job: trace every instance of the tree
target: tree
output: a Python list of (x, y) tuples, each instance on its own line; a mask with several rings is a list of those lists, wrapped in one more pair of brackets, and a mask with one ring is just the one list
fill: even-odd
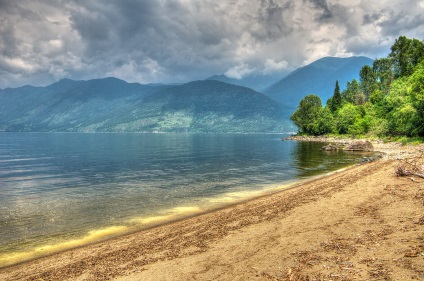
[(327, 104), (332, 113), (333, 112), (337, 111), (341, 106), (342, 104), (342, 97), (340, 92), (340, 88), (338, 82), (337, 80), (336, 83), (333, 96), (327, 102)]
[(334, 127), (334, 118), (332, 113), (328, 107), (323, 107), (325, 108), (321, 108), (317, 122), (315, 133), (318, 135), (324, 135), (333, 132), (335, 128)]
[(338, 112), (337, 121), (337, 129), (339, 134), (345, 134), (350, 133), (349, 130), (351, 126), (355, 123), (360, 116), (359, 111), (358, 113), (357, 107), (350, 103), (346, 103)]
[(365, 93), (359, 92), (356, 94), (355, 94), (354, 98), (355, 102), (355, 105), (364, 105), (367, 99), (367, 97), (363, 94)]
[(412, 104), (415, 109), (417, 113), (416, 119), (414, 121), (414, 133), (420, 136), (424, 136), (424, 61), (422, 61), (417, 67), (415, 72), (411, 76), (409, 80), (410, 86), (409, 90), (409, 94), (411, 98)]
[(424, 58), (424, 43), (416, 39), (410, 39), (404, 36), (400, 36), (391, 47), (391, 52), (388, 56), (393, 59), (393, 66), (394, 70), (395, 78), (408, 76), (412, 74), (416, 65), (421, 62)]
[(322, 107), (322, 103), (320, 97), (312, 94), (305, 97), (301, 100), (299, 105), (297, 109), (290, 118), (295, 124), (298, 128), (300, 133), (310, 134), (314, 135), (318, 134), (318, 125), (317, 121), (319, 120), (320, 114)]
[(377, 87), (375, 74), (373, 70), (373, 68), (368, 65), (364, 65), (366, 66), (363, 66), (359, 73), (360, 77), (360, 86), (362, 91), (365, 96), (365, 99), (368, 100), (371, 95)]
[(351, 82), (347, 82), (347, 86), (345, 90), (343, 91), (342, 95), (342, 99), (350, 103), (355, 104), (356, 104), (356, 95), (361, 92), (360, 86), (357, 80), (355, 79), (354, 78)]
[(389, 125), (391, 126), (392, 134), (399, 135), (414, 136), (414, 122), (417, 117), (417, 112), (415, 108), (409, 103), (404, 103), (401, 107), (397, 107), (391, 114), (390, 122)]
[(298, 108), (291, 118), (299, 128), (299, 132), (314, 135), (332, 132), (339, 134), (353, 134), (357, 135), (372, 134), (380, 137), (390, 135), (395, 136), (424, 137), (424, 43), (416, 39), (409, 39), (404, 36), (400, 36), (391, 48), (391, 52), (388, 57), (375, 60), (372, 67), (364, 66), (359, 73), (360, 83), (355, 79), (348, 83), (346, 88), (341, 94), (337, 80), (333, 96), (327, 102), (327, 106), (322, 109), (320, 97), (311, 95), (302, 100)]
[(393, 82), (393, 69), (392, 71), (393, 64), (393, 60), (389, 58), (382, 58), (380, 59), (376, 59), (373, 64), (373, 71), (378, 84), (378, 88), (381, 90), (383, 94), (387, 94), (389, 92), (391, 83)]

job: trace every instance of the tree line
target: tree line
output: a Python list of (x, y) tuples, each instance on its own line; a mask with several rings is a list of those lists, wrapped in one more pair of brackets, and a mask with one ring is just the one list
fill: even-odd
[(355, 79), (347, 83), (346, 89), (341, 92), (338, 81), (336, 81), (333, 96), (323, 105), (319, 96), (312, 94), (302, 99), (297, 109), (290, 118), (298, 128), (300, 134), (315, 135), (336, 134), (360, 136), (373, 136), (382, 137), (391, 136), (424, 137), (424, 43), (417, 39), (410, 39), (401, 35), (392, 46), (390, 54), (384, 58), (376, 59), (372, 66), (366, 65), (359, 72), (359, 82)]

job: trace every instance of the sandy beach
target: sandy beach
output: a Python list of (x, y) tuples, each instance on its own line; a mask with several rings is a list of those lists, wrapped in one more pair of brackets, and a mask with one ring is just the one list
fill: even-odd
[[(218, 210), (124, 236), (16, 265), (0, 269), (0, 280), (214, 280), (424, 280), (424, 179), (417, 176), (396, 177), (395, 172), (399, 164), (412, 158), (420, 156), (424, 146), (403, 146), (397, 143), (373, 142), (375, 150), (386, 153), (383, 159), (361, 164), (293, 186), (287, 190), (257, 198)], [(347, 140), (333, 140), (342, 142)]]

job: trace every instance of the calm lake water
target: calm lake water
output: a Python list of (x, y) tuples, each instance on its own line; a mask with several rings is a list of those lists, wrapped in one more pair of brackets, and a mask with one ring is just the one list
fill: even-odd
[(282, 188), (288, 183), (335, 170), (355, 163), (365, 154), (349, 154), (341, 152), (326, 153), (320, 150), (322, 144), (316, 143), (281, 141), (282, 135), (194, 134), (112, 134), (95, 133), (91, 134), (68, 133), (0, 133), (0, 267), (34, 257), (90, 243), (185, 216), (206, 211), (211, 209)]

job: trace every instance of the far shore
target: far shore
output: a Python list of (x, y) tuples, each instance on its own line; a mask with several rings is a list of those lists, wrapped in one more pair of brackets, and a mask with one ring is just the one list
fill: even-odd
[[(424, 179), (416, 176), (397, 177), (395, 173), (400, 164), (413, 161), (421, 161), (424, 145), (413, 146), (373, 141), (374, 150), (385, 153), (383, 158), (370, 163), (359, 164), (337, 172), (304, 182), (295, 184), (289, 189), (233, 205), (228, 207), (120, 237), (0, 269), (0, 280), (201, 280), (419, 280), (424, 278)], [(295, 141), (349, 142), (353, 140), (327, 139), (304, 139), (293, 137)]]

